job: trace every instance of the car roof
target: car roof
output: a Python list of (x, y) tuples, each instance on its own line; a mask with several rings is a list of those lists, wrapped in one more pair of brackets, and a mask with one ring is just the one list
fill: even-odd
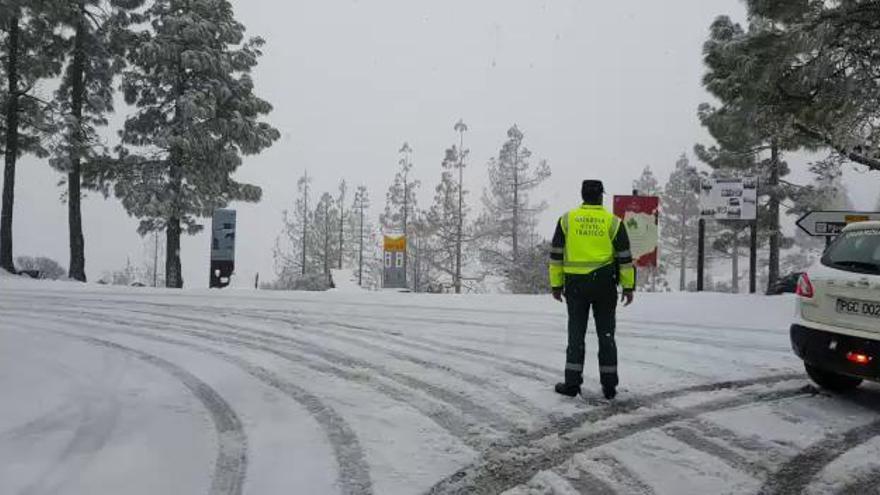
[(880, 221), (864, 221), (852, 223), (846, 226), (843, 230), (843, 232), (847, 232), (857, 230), (865, 230), (880, 229)]

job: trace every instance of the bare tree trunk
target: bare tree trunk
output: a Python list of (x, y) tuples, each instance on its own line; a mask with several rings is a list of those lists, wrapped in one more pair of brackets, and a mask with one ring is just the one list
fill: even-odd
[(329, 250), (331, 234), (331, 224), (329, 216), (329, 205), (324, 201), (324, 210), (323, 215), (325, 220), (324, 233), (324, 257), (323, 255), (324, 273), (329, 283), (330, 277), (330, 268), (331, 262), (330, 258), (331, 254)]
[(518, 256), (518, 239), (519, 217), (519, 178), (518, 173), (519, 151), (519, 145), (514, 149), (513, 166), (514, 173), (513, 178), (513, 216), (512, 251), (512, 257), (514, 270), (517, 268)]
[(358, 272), (358, 285), (362, 287), (363, 263), (364, 239), (364, 208), (363, 204), (360, 204), (360, 223), (359, 228), (360, 232), (359, 239), (359, 249)]
[(736, 294), (740, 293), (739, 255), (739, 229), (733, 229), (732, 259), (732, 292)]
[(308, 199), (309, 195), (308, 176), (306, 171), (305, 176), (305, 180), (303, 190), (304, 197), (303, 198), (303, 209), (302, 216), (303, 226), (301, 244), (301, 275), (306, 275), (307, 251), (308, 218)]
[(779, 277), (780, 265), (780, 227), (779, 223), (780, 207), (780, 202), (778, 190), (780, 175), (780, 160), (778, 143), (774, 140), (771, 144), (771, 153), (770, 174), (768, 182), (768, 187), (770, 191), (769, 208), (770, 221), (768, 283), (768, 287), (774, 286)]
[(463, 175), (464, 159), (463, 132), (460, 132), (459, 161), (458, 203), (458, 217), (456, 247), (455, 269), (454, 284), (456, 294), (460, 294), (462, 287), (461, 279), (462, 275), (462, 261), (463, 239)]
[(408, 210), (409, 208), (408, 173), (404, 173), (404, 191), (403, 214), (402, 222), (404, 242), (403, 272), (406, 280), (408, 277), (408, 260), (409, 244), (410, 240), (408, 236)]
[(19, 90), (18, 86), (19, 78), (18, 66), (19, 44), (19, 18), (16, 14), (9, 19), (7, 39), (7, 63), (8, 99), (6, 111), (5, 161), (3, 194), (2, 201), (2, 213), (0, 213), (0, 267), (10, 272), (15, 272), (13, 260), (13, 216), (15, 173), (16, 163), (19, 151), (18, 133), (19, 121)]
[(171, 288), (182, 288), (183, 284), (180, 255), (181, 229), (179, 218), (175, 216), (168, 219), (168, 223), (166, 227), (166, 287)]
[(337, 269), (343, 269), (344, 245), (344, 214), (345, 194), (346, 190), (343, 182), (340, 189), (339, 212), (339, 243), (338, 264)]
[(688, 246), (686, 236), (686, 219), (682, 213), (680, 243), (680, 257), (679, 261), (680, 269), (680, 278), (679, 291), (686, 291), (686, 273), (687, 251)]
[(83, 282), (86, 282), (84, 251), (84, 238), (82, 228), (81, 195), (81, 151), (83, 144), (82, 122), (85, 87), (84, 75), (85, 59), (86, 14), (84, 2), (80, 0), (78, 6), (79, 10), (75, 38), (75, 45), (71, 69), (71, 112), (74, 122), (70, 160), (71, 166), (68, 175), (68, 212), (70, 257), (69, 270), (69, 278)]

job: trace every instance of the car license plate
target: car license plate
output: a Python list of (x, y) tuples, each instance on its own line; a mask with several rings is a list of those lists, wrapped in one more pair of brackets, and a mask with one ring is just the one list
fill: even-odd
[(836, 304), (836, 309), (838, 313), (876, 318), (880, 319), (880, 303), (848, 299), (838, 298)]

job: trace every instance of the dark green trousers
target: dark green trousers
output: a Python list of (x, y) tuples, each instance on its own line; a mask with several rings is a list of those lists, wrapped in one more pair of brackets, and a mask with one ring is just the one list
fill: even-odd
[(568, 312), (568, 342), (565, 375), (566, 384), (580, 386), (583, 382), (583, 371), (585, 355), (585, 337), (590, 311), (593, 313), (598, 341), (598, 359), (601, 385), (606, 386), (618, 386), (617, 353), (615, 338), (617, 299), (618, 295), (613, 267), (606, 267), (587, 275), (566, 275), (565, 286), (565, 295)]

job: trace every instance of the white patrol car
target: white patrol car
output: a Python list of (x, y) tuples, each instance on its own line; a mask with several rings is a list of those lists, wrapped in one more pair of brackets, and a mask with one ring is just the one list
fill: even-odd
[(827, 389), (841, 391), (855, 388), (865, 379), (880, 381), (880, 221), (850, 224), (825, 252), (818, 267), (802, 274), (797, 286), (797, 309), (796, 320), (790, 330), (792, 346), (795, 352), (805, 363), (806, 371), (813, 381)]

